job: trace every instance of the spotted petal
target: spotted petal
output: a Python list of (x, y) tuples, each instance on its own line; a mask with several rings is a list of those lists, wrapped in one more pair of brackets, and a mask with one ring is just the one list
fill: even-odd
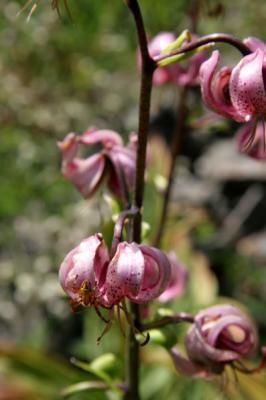
[(241, 114), (245, 119), (247, 121), (258, 114), (266, 112), (266, 93), (264, 83), (263, 71), (264, 65), (264, 52), (259, 48), (256, 52), (242, 58), (242, 59), (232, 71), (230, 82), (230, 88), (231, 100), (233, 105), (239, 114)]
[(220, 56), (217, 50), (212, 53), (210, 58), (201, 65), (200, 72), (200, 79), (202, 95), (204, 101), (207, 107), (211, 109), (221, 115), (228, 118), (232, 118), (237, 121), (242, 121), (245, 119), (236, 111), (231, 102), (229, 90), (229, 84), (230, 74), (231, 70), (229, 68), (223, 69), (215, 76), (215, 72), (219, 61)]
[(125, 296), (130, 298), (135, 296), (139, 293), (143, 279), (144, 273), (144, 258), (137, 244), (133, 242), (133, 243), (122, 242), (118, 246), (116, 252), (109, 265), (108, 268), (106, 280), (106, 295), (109, 301), (115, 303), (120, 301)]

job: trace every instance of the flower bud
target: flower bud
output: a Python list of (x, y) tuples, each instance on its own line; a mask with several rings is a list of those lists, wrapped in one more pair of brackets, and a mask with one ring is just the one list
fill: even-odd
[(67, 255), (60, 266), (59, 275), (59, 280), (63, 290), (71, 297), (73, 305), (82, 305), (87, 306), (100, 304), (105, 304), (103, 298), (105, 287), (105, 280), (106, 272), (109, 260), (108, 251), (101, 234), (98, 233), (84, 240)]
[(196, 315), (194, 323), (187, 333), (186, 340), (186, 348), (189, 359), (194, 362), (204, 365), (208, 368), (217, 373), (222, 372), (225, 363), (230, 363), (251, 352), (257, 344), (257, 336), (255, 328), (252, 322), (244, 313), (234, 306), (228, 305), (217, 305), (203, 310)]
[(170, 280), (170, 264), (166, 256), (159, 250), (153, 247), (143, 245), (139, 245), (133, 242), (132, 243), (122, 242), (117, 247), (116, 252), (109, 265), (106, 278), (106, 295), (109, 302), (118, 303), (123, 297), (127, 297), (132, 301), (138, 303), (145, 303), (156, 298), (164, 291)]

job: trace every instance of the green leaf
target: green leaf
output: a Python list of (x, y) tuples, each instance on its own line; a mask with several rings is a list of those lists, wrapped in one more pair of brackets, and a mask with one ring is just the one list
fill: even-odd
[(68, 397), (80, 392), (84, 391), (97, 390), (105, 390), (109, 389), (108, 385), (107, 384), (100, 381), (83, 381), (85, 382), (80, 382), (76, 384), (71, 385), (62, 390), (61, 395), (64, 397)]
[(111, 211), (112, 217), (113, 219), (117, 217), (120, 213), (120, 206), (118, 201), (113, 197), (106, 193), (104, 193), (103, 196), (103, 198), (106, 203), (110, 209)]
[(178, 36), (176, 40), (169, 44), (161, 53), (161, 55), (163, 55), (180, 48), (184, 41), (187, 40), (189, 43), (191, 40), (191, 33), (186, 29)]
[(147, 239), (148, 236), (151, 230), (151, 226), (148, 222), (144, 221), (142, 223), (142, 240), (145, 241), (143, 240)]
[[(88, 363), (81, 361), (77, 360), (74, 358), (72, 358), (71, 361), (74, 365), (82, 369), (83, 370), (95, 375), (96, 376), (101, 380), (107, 384), (110, 388), (111, 389), (119, 393), (121, 392), (113, 382), (113, 379), (104, 371), (99, 369), (99, 362), (96, 361), (96, 367), (95, 369), (95, 365), (92, 364), (95, 363), (95, 359), (92, 363)], [(104, 355), (99, 357), (99, 358), (103, 358), (105, 356)]]
[(191, 51), (185, 52), (187, 53), (182, 53), (168, 57), (167, 58), (160, 61), (158, 63), (159, 66), (165, 66), (173, 63), (182, 61), (187, 59), (198, 53), (199, 53), (210, 48), (215, 44), (213, 43), (208, 43), (208, 44), (198, 47), (198, 48)]
[(96, 371), (102, 371), (106, 372), (114, 370), (117, 366), (117, 361), (118, 363), (117, 357), (112, 353), (107, 353), (100, 356), (93, 360), (90, 364), (90, 368), (91, 368)]
[(159, 329), (153, 329), (149, 331), (150, 337), (150, 341), (151, 343), (159, 345), (167, 349), (171, 348), (176, 344), (177, 340), (177, 336), (176, 327), (173, 325), (169, 325)]

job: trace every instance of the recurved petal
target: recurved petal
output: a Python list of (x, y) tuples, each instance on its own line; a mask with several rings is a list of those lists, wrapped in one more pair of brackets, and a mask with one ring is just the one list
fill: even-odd
[(240, 114), (244, 117), (246, 121), (250, 120), (254, 115), (266, 112), (266, 96), (263, 73), (264, 67), (264, 52), (259, 48), (256, 52), (242, 58), (242, 60), (233, 68), (230, 80), (230, 90), (231, 100), (233, 105), (239, 114)]
[(90, 197), (96, 190), (103, 179), (105, 166), (106, 161), (104, 156), (100, 153), (92, 156), (86, 159), (75, 158), (70, 162), (62, 165), (62, 172), (65, 178), (72, 182), (77, 188), (85, 198)]
[(207, 365), (210, 363), (216, 363), (218, 364), (222, 362), (229, 362), (237, 359), (241, 356), (237, 352), (226, 349), (221, 350), (210, 345), (207, 340), (203, 335), (199, 326), (193, 325), (189, 330), (187, 334), (185, 343), (187, 352), (190, 359), (196, 362), (201, 362)]
[(208, 107), (213, 110), (219, 112), (212, 90), (212, 83), (215, 72), (220, 58), (219, 51), (216, 50), (212, 53), (211, 57), (202, 64), (200, 70), (200, 78), (201, 88), (203, 100)]
[(63, 162), (68, 162), (72, 160), (75, 156), (77, 152), (78, 144), (77, 136), (73, 133), (70, 133), (66, 135), (62, 142), (59, 142), (57, 143), (62, 153), (63, 158)]
[(248, 37), (243, 40), (243, 41), (246, 46), (248, 46), (251, 51), (254, 52), (258, 49), (260, 49), (264, 52), (266, 52), (266, 44), (262, 41), (259, 39), (255, 37)]
[[(89, 283), (93, 289), (95, 285), (95, 264), (97, 253), (99, 248), (102, 244), (102, 238), (101, 234), (96, 234), (84, 240), (66, 256), (62, 263), (60, 267), (59, 274), (59, 280), (62, 287), (65, 291), (73, 300), (79, 297), (79, 290), (84, 282)], [(99, 269), (99, 266), (96, 267)]]
[(126, 184), (129, 191), (133, 191), (135, 181), (136, 159), (136, 153), (135, 149), (121, 146), (115, 146), (106, 151), (106, 154), (111, 164), (111, 171), (108, 183), (110, 190), (113, 191), (116, 195), (120, 196), (121, 194), (123, 182), (120, 181), (124, 179)]
[(133, 242), (132, 243), (122, 242), (118, 245), (116, 252), (109, 265), (106, 278), (106, 295), (109, 301), (113, 303), (119, 302), (125, 296), (130, 298), (135, 296), (139, 293), (143, 279), (144, 271), (144, 258), (137, 244)]
[(150, 246), (143, 245), (139, 245), (145, 261), (143, 281), (139, 292), (137, 296), (131, 299), (136, 302), (140, 303), (144, 303), (152, 300), (158, 297), (166, 288), (169, 283), (170, 279), (171, 269), (169, 261), (165, 254), (158, 249)]
[(105, 130), (107, 129), (99, 130), (94, 128), (90, 128), (81, 135), (79, 139), (80, 143), (90, 145), (100, 143), (105, 147), (116, 145), (122, 145), (123, 143), (121, 136), (116, 132), (111, 130)]
[(231, 102), (231, 94), (229, 84), (231, 69), (227, 67), (222, 68), (215, 76), (215, 73), (220, 57), (219, 51), (215, 50), (212, 54), (210, 58), (201, 65), (200, 70), (200, 79), (201, 89), (203, 100), (207, 106), (209, 108), (216, 112), (225, 117), (234, 119), (240, 122), (244, 120), (244, 119), (237, 111), (234, 107)]
[(103, 238), (102, 234), (99, 233), (96, 235), (98, 240), (99, 241), (98, 246), (95, 252), (94, 266), (95, 278), (97, 282), (99, 289), (103, 288), (104, 289), (107, 271), (108, 264), (110, 260), (108, 249)]
[(215, 319), (224, 315), (234, 315), (239, 316), (240, 312), (237, 308), (229, 304), (219, 304), (207, 308), (200, 311), (195, 317), (195, 321), (201, 325), (207, 321), (204, 320), (208, 319), (212, 319), (214, 317)]
[(177, 348), (173, 347), (174, 348), (171, 348), (169, 352), (174, 363), (176, 370), (180, 373), (187, 376), (200, 377), (206, 377), (211, 376), (211, 373), (201, 365), (193, 362), (187, 358), (183, 357)]

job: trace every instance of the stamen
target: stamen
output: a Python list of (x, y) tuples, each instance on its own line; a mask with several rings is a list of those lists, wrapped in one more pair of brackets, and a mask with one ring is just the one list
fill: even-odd
[(145, 338), (144, 340), (141, 344), (140, 342), (140, 346), (144, 346), (145, 345), (149, 342), (150, 338), (150, 336), (148, 332), (147, 335), (146, 335), (138, 329), (135, 325), (132, 317), (130, 313), (128, 312), (126, 303), (124, 299), (123, 299), (121, 303), (121, 305), (118, 305), (122, 311), (124, 311), (125, 316), (128, 323), (130, 327), (131, 327), (135, 334), (138, 334)]
[(33, 1), (34, 0), (28, 0), (22, 7), (18, 12), (16, 15), (16, 17), (20, 16), (20, 14), (28, 8)]
[(229, 364), (233, 374), (234, 379), (234, 383), (238, 384), (239, 382), (238, 375), (237, 377), (236, 369), (230, 364)]
[[(59, 17), (62, 18), (61, 15), (59, 6), (60, 2), (60, 0), (51, 0), (51, 5), (53, 9), (56, 9), (56, 11)], [(72, 18), (70, 10), (68, 6), (67, 0), (63, 0), (65, 9), (69, 18), (70, 18), (71, 21), (72, 19)]]
[(258, 125), (258, 120), (255, 120), (254, 127), (253, 125), (252, 130), (250, 136), (247, 141), (243, 146), (241, 150), (243, 152), (247, 152), (251, 147), (254, 141), (256, 133), (257, 123)]
[(266, 363), (266, 347), (262, 347), (261, 351), (262, 355), (261, 359), (257, 367), (249, 368), (244, 365), (240, 360), (237, 360), (232, 363), (233, 366), (236, 370), (246, 374), (249, 374), (258, 373), (265, 367)]
[(95, 310), (97, 314), (100, 318), (101, 320), (107, 324), (111, 323), (110, 322), (110, 319), (107, 320), (102, 314), (100, 311), (99, 307), (98, 306), (97, 302), (95, 302), (94, 305)]
[(31, 18), (31, 17), (36, 9), (37, 7), (37, 3), (34, 3), (29, 13), (26, 21), (29, 22)]
[(112, 326), (113, 320), (112, 322), (113, 314), (113, 310), (110, 310), (110, 314), (109, 316), (110, 318), (108, 322), (105, 326), (104, 329), (101, 334), (97, 339), (96, 343), (98, 347), (104, 335), (106, 335), (106, 333), (108, 333)]
[(264, 120), (262, 121), (263, 127), (263, 150), (265, 156), (266, 150), (266, 129), (265, 122)]

